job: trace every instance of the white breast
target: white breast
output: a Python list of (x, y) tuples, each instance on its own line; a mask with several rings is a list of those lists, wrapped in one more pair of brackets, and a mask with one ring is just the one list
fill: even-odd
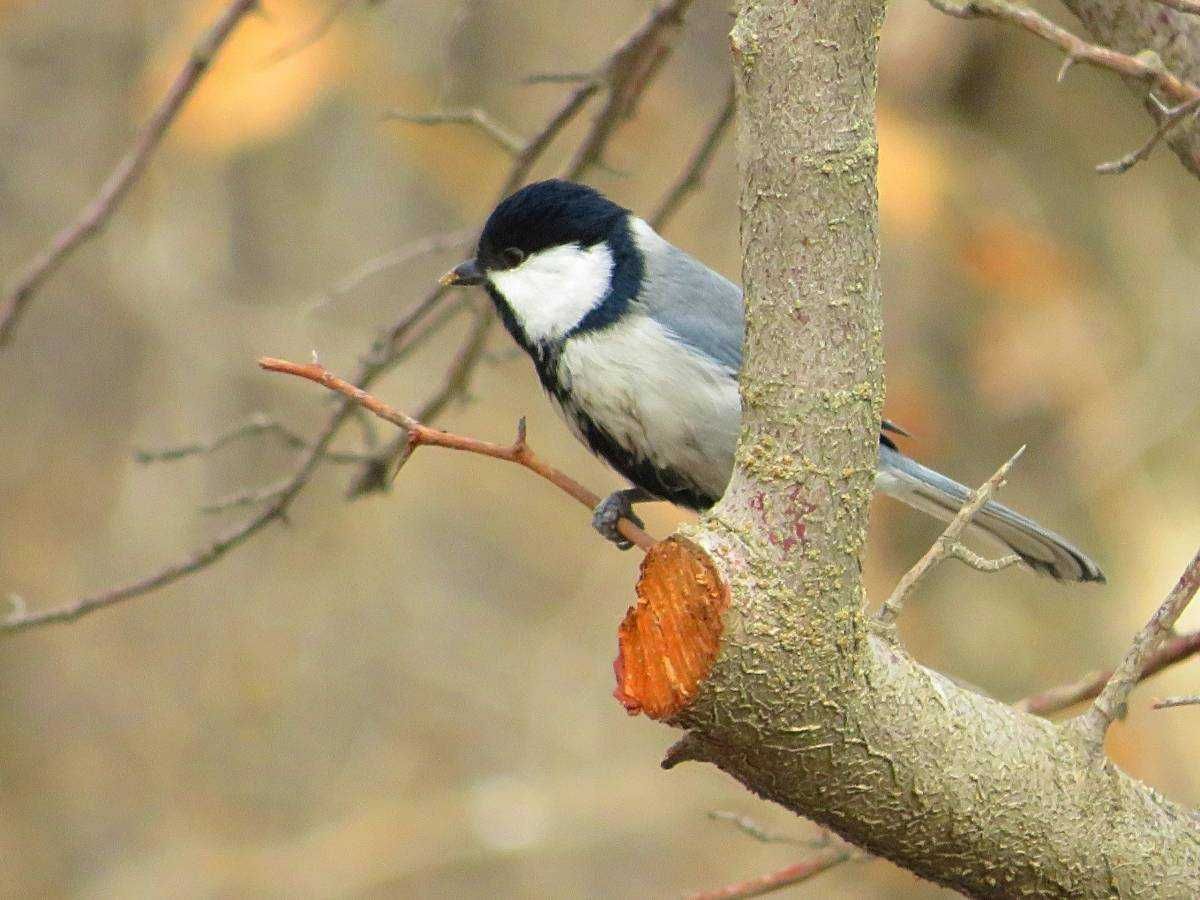
[[(568, 339), (559, 360), (559, 375), (569, 387), (571, 399), (623, 446), (658, 466), (686, 474), (701, 490), (714, 497), (721, 496), (730, 476), (740, 424), (740, 402), (735, 374), (668, 336), (662, 326), (647, 316), (633, 313), (607, 328)], [(568, 424), (577, 427), (568, 414)]]

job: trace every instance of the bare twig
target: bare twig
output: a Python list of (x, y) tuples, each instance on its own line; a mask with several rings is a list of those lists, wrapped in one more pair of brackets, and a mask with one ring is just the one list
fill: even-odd
[(1178, 707), (1200, 705), (1200, 696), (1196, 695), (1188, 695), (1184, 696), (1174, 696), (1161, 699), (1153, 704), (1154, 709), (1161, 709)]
[(1154, 51), (1145, 51), (1132, 56), (1086, 41), (1059, 26), (1031, 8), (1003, 0), (966, 0), (962, 5), (949, 0), (928, 0), (936, 9), (952, 16), (965, 19), (982, 17), (1009, 22), (1025, 29), (1056, 46), (1066, 54), (1071, 64), (1084, 63), (1142, 81), (1179, 102), (1185, 102), (1200, 97), (1200, 88), (1172, 74)]
[(397, 111), (390, 111), (385, 118), (421, 125), (462, 124), (474, 126), (510, 154), (517, 155), (526, 147), (526, 142), (502, 125), (487, 112), (478, 107), (420, 114)]
[[(272, 65), (282, 61), (308, 48), (325, 36), (340, 17), (356, 0), (333, 0), (329, 7), (316, 23), (296, 37), (288, 41), (270, 53), (265, 61), (265, 65)], [(378, 0), (369, 0), (371, 4)]]
[[(1096, 697), (1113, 675), (1113, 669), (1090, 673), (1077, 681), (1045, 690), (1016, 702), (1014, 706), (1018, 709), (1042, 716), (1047, 716)], [(1164, 669), (1190, 658), (1200, 652), (1200, 630), (1170, 637), (1150, 656), (1141, 673), (1141, 680), (1146, 680)]]
[[(260, 414), (254, 416), (243, 424), (221, 433), (209, 440), (153, 450), (141, 449), (134, 452), (135, 460), (142, 464), (177, 461), (194, 455), (209, 455), (235, 441), (264, 434), (274, 434), (289, 448), (298, 450), (311, 449), (311, 442), (276, 422)], [(372, 458), (373, 454), (365, 453), (327, 451), (324, 458), (330, 463), (349, 464), (362, 463)]]
[(657, 230), (661, 230), (674, 215), (689, 195), (700, 187), (714, 155), (732, 120), (736, 107), (736, 97), (733, 83), (731, 82), (724, 102), (719, 112), (707, 129), (699, 146), (680, 177), (668, 191), (657, 210), (647, 220)]
[(387, 270), (410, 263), (419, 258), (470, 244), (478, 232), (475, 228), (445, 232), (424, 237), (362, 263), (331, 286), (319, 306), (329, 304), (354, 290), (365, 281)]
[[(483, 354), (493, 318), (488, 311), (482, 309), (477, 312), (474, 326), (456, 358), (449, 368), (442, 386), (418, 408), (414, 418), (424, 421), (437, 417), (452, 401), (466, 392), (469, 376)], [(401, 432), (379, 451), (373, 454), (368, 464), (364, 466), (347, 490), (347, 497), (351, 499), (375, 492), (388, 490), (407, 457), (409, 446), (405, 433)]]
[(816, 853), (809, 858), (782, 868), (766, 875), (730, 884), (714, 890), (697, 892), (689, 896), (689, 900), (737, 900), (765, 895), (808, 880), (853, 858), (853, 852), (847, 848)]
[[(1175, 102), (1176, 106), (1159, 116), (1157, 130), (1143, 146), (1119, 159), (1096, 167), (1103, 174), (1120, 174), (1148, 156), (1164, 136), (1183, 120), (1200, 102), (1200, 87), (1173, 74), (1157, 54), (1148, 50), (1132, 56), (1083, 40), (1029, 7), (1006, 0), (969, 0), (959, 3), (954, 0), (927, 0), (933, 7), (949, 15), (965, 19), (983, 17), (1011, 23), (1023, 28), (1062, 50), (1067, 55), (1057, 76), (1060, 82), (1074, 63), (1083, 63), (1113, 71), (1123, 76), (1138, 80)], [(1185, 6), (1198, 6), (1195, 0), (1159, 0), (1166, 5), (1186, 11)]]
[(732, 811), (713, 810), (708, 813), (709, 818), (718, 821), (728, 822), (744, 834), (762, 843), (771, 843), (784, 844), (812, 849), (823, 849), (830, 846), (832, 839), (829, 832), (823, 830), (821, 837), (815, 840), (807, 840), (780, 833), (770, 832), (752, 818)]
[(152, 153), (224, 43), (239, 21), (257, 6), (257, 0), (233, 0), (220, 15), (200, 42), (195, 46), (161, 102), (126, 153), (101, 187), (97, 195), (81, 212), (76, 220), (57, 234), (46, 249), (34, 258), (6, 292), (0, 304), (0, 347), (10, 341), (17, 321), (38, 289), (76, 247), (101, 229), (145, 168)]
[[(567, 475), (539, 459), (526, 443), (524, 419), (520, 421), (516, 440), (510, 445), (501, 445), (434, 429), (331, 373), (318, 364), (299, 364), (264, 356), (258, 363), (265, 370), (298, 376), (315, 382), (352, 400), (381, 418), (405, 430), (410, 451), (421, 446), (441, 447), (468, 452), (515, 463), (524, 467), (550, 482), (591, 510), (603, 499)], [(647, 550), (654, 542), (650, 536), (627, 519), (621, 519), (616, 528), (625, 538)]]
[(1088, 710), (1074, 721), (1080, 734), (1096, 752), (1101, 752), (1105, 734), (1112, 721), (1123, 715), (1130, 692), (1141, 679), (1150, 659), (1172, 630), (1176, 621), (1200, 588), (1200, 550), (1198, 550), (1180, 578), (1151, 618), (1135, 638), (1130, 648)]
[(638, 101), (670, 52), (673, 35), (679, 28), (692, 0), (671, 0), (653, 11), (645, 25), (636, 32), (611, 55), (603, 68), (600, 79), (607, 88), (606, 102), (593, 121), (592, 127), (564, 172), (563, 178), (576, 180), (592, 166), (601, 162), (603, 150), (620, 123), (632, 115)]
[(250, 490), (229, 496), (200, 507), (201, 512), (208, 514), (214, 514), (247, 507), (256, 506), (276, 500), (285, 492), (288, 486), (288, 481), (283, 481), (274, 485)]
[(1200, 106), (1200, 96), (1171, 107), (1166, 107), (1155, 97), (1151, 93), (1149, 100), (1157, 111), (1160, 122), (1150, 137), (1140, 147), (1118, 159), (1096, 165), (1096, 171), (1101, 174), (1122, 174), (1135, 165), (1149, 157), (1160, 141), (1189, 115), (1195, 115)]
[(987, 559), (975, 553), (961, 543), (954, 543), (949, 550), (949, 555), (978, 571), (989, 573), (995, 573), (1021, 562), (1021, 556), (1012, 554), (996, 559)]
[(1025, 450), (1024, 445), (970, 497), (941, 535), (914, 566), (901, 578), (893, 592), (878, 611), (875, 618), (884, 629), (894, 631), (896, 621), (908, 596), (923, 577), (945, 559), (952, 556), (985, 571), (997, 571), (1012, 563), (1007, 558), (993, 562), (982, 559), (969, 551), (956, 551), (960, 536), (976, 514), (1002, 485), (1011, 468)]

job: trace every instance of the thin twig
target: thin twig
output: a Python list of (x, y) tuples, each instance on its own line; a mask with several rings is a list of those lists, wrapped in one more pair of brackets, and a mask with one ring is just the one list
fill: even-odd
[(601, 79), (607, 90), (606, 102), (593, 121), (592, 127), (563, 173), (563, 178), (575, 181), (592, 166), (601, 162), (603, 150), (620, 123), (632, 115), (638, 101), (670, 52), (672, 33), (679, 29), (692, 0), (671, 0), (652, 12), (646, 24), (621, 45), (609, 58), (603, 70)]
[(996, 559), (987, 559), (975, 553), (961, 543), (954, 543), (949, 549), (949, 555), (976, 570), (987, 573), (995, 573), (1022, 562), (1020, 555), (1012, 554)]
[(1096, 752), (1100, 752), (1106, 732), (1113, 720), (1123, 715), (1130, 692), (1141, 679), (1151, 657), (1171, 632), (1176, 621), (1200, 588), (1200, 551), (1199, 549), (1172, 589), (1147, 623), (1136, 636), (1130, 648), (1090, 707), (1073, 722), (1077, 730)]
[[(441, 447), (473, 453), (518, 464), (547, 480), (590, 509), (599, 504), (601, 498), (564, 473), (542, 461), (526, 444), (524, 419), (520, 421), (516, 440), (510, 445), (501, 445), (443, 431), (428, 426), (331, 373), (318, 363), (300, 364), (264, 356), (258, 364), (266, 370), (302, 377), (339, 393), (369, 410), (377, 416), (405, 430), (410, 448), (425, 446)], [(627, 519), (620, 519), (616, 528), (624, 537), (645, 550), (654, 545), (654, 539)]]
[(708, 817), (716, 821), (728, 822), (744, 834), (762, 843), (784, 844), (812, 849), (824, 849), (831, 845), (831, 837), (828, 831), (822, 831), (822, 836), (815, 840), (807, 840), (780, 833), (770, 832), (751, 817), (730, 811), (714, 810), (708, 813)]
[[(1104, 174), (1120, 174), (1148, 156), (1163, 137), (1187, 115), (1187, 105), (1200, 101), (1200, 87), (1173, 74), (1154, 51), (1146, 50), (1133, 56), (1085, 41), (1029, 7), (1006, 0), (969, 0), (959, 3), (954, 0), (927, 0), (933, 7), (946, 14), (963, 19), (985, 17), (1017, 25), (1059, 48), (1066, 56), (1057, 76), (1061, 82), (1069, 69), (1079, 62), (1106, 69), (1140, 81), (1176, 103), (1176, 111), (1185, 106), (1177, 121), (1158, 120), (1158, 129), (1143, 146), (1118, 160), (1098, 166), (1097, 170)], [(1158, 0), (1166, 5), (1185, 11), (1196, 11), (1187, 7), (1197, 6), (1197, 0)]]
[(852, 859), (854, 853), (846, 848), (815, 854), (809, 858), (762, 876), (730, 884), (714, 890), (697, 892), (689, 896), (689, 900), (737, 900), (765, 895), (808, 880)]
[(1159, 123), (1149, 139), (1138, 148), (1118, 159), (1096, 165), (1096, 171), (1100, 174), (1123, 174), (1139, 162), (1148, 158), (1161, 140), (1190, 114), (1194, 116), (1200, 107), (1200, 96), (1171, 107), (1165, 107), (1152, 93), (1149, 98), (1157, 112)]
[(731, 80), (726, 98), (719, 112), (707, 129), (699, 146), (680, 177), (668, 191), (657, 210), (647, 220), (657, 230), (661, 230), (675, 214), (689, 195), (700, 187), (720, 143), (733, 119), (736, 108), (736, 97), (734, 85)]
[(323, 299), (317, 306), (324, 306), (332, 303), (354, 290), (367, 280), (381, 273), (429, 255), (468, 245), (474, 240), (478, 229), (470, 228), (435, 234), (418, 239), (386, 253), (363, 262), (328, 288)]
[(333, 0), (329, 7), (317, 22), (298, 36), (288, 41), (271, 52), (265, 60), (265, 65), (274, 65), (312, 46), (325, 36), (345, 11), (353, 4), (356, 0)]
[(194, 48), (162, 100), (127, 152), (103, 184), (95, 198), (82, 210), (76, 220), (57, 234), (47, 248), (34, 258), (6, 292), (0, 304), (0, 347), (10, 342), (17, 321), (41, 285), (61, 264), (74, 249), (104, 226), (129, 189), (144, 170), (152, 153), (238, 22), (257, 6), (257, 0), (233, 0), (217, 19), (206, 34)]
[(976, 490), (955, 516), (941, 535), (914, 566), (901, 578), (893, 592), (878, 611), (875, 618), (883, 629), (894, 632), (895, 624), (908, 596), (925, 575), (945, 559), (952, 556), (964, 561), (979, 560), (984, 566), (974, 566), (987, 571), (997, 571), (1010, 563), (1005, 559), (993, 562), (981, 559), (975, 555), (955, 551), (960, 536), (976, 514), (1002, 485), (1011, 468), (1025, 450), (1024, 445), (982, 485)]
[[(1096, 697), (1113, 675), (1113, 669), (1090, 673), (1075, 682), (1048, 689), (1020, 700), (1013, 704), (1018, 709), (1042, 716), (1051, 715)], [(1167, 668), (1192, 657), (1200, 652), (1200, 630), (1170, 637), (1152, 654), (1143, 669), (1140, 680), (1145, 680)]]
[[(487, 339), (494, 318), (488, 310), (481, 309), (476, 312), (475, 322), (468, 337), (448, 371), (441, 387), (418, 408), (414, 418), (424, 422), (435, 418), (455, 399), (466, 393), (468, 378), (485, 351)], [(406, 436), (402, 431), (376, 453), (352, 482), (346, 493), (349, 500), (371, 493), (388, 490), (407, 457), (409, 448)]]
[(286, 491), (289, 482), (285, 480), (276, 484), (231, 495), (216, 501), (201, 506), (200, 511), (206, 514), (215, 514), (252, 506), (256, 506), (276, 500)]
[[(299, 450), (311, 449), (311, 442), (277, 422), (259, 414), (242, 424), (219, 434), (210, 440), (152, 450), (139, 448), (134, 454), (135, 461), (142, 464), (177, 461), (191, 456), (212, 454), (234, 441), (265, 434), (274, 434), (289, 448)], [(374, 455), (369, 453), (330, 451), (325, 454), (325, 461), (340, 464), (356, 464), (368, 461)]]
[(1152, 706), (1156, 709), (1174, 708), (1175, 707), (1200, 705), (1200, 696), (1196, 695), (1186, 695), (1184, 696), (1175, 696), (1164, 698), (1155, 702)]
[(1145, 51), (1132, 56), (1081, 39), (1031, 8), (1004, 0), (968, 0), (960, 4), (947, 0), (928, 0), (936, 9), (952, 16), (966, 19), (982, 17), (1009, 22), (1025, 29), (1056, 46), (1066, 54), (1071, 64), (1084, 63), (1142, 81), (1179, 102), (1190, 101), (1200, 96), (1200, 88), (1176, 76), (1168, 70), (1155, 52)]
[(480, 107), (419, 114), (392, 110), (384, 118), (420, 125), (464, 124), (473, 126), (491, 139), (503, 149), (514, 156), (522, 152), (527, 143), (500, 123), (484, 110)]

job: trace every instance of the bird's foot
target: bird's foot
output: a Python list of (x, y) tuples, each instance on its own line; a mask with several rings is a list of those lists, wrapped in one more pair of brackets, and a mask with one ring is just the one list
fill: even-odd
[(643, 492), (636, 490), (620, 490), (612, 493), (594, 508), (592, 520), (593, 527), (603, 536), (623, 551), (632, 548), (632, 543), (617, 531), (617, 523), (622, 518), (628, 519), (640, 528), (644, 528), (644, 523), (632, 510), (632, 503), (644, 497)]

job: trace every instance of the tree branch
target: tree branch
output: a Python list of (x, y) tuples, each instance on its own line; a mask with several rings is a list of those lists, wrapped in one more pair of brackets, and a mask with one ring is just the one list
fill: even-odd
[(514, 156), (522, 152), (527, 143), (500, 123), (484, 110), (479, 108), (458, 109), (420, 114), (394, 110), (388, 113), (384, 118), (420, 125), (464, 124), (473, 126), (510, 154)]
[[(1013, 703), (1015, 709), (1041, 716), (1048, 716), (1096, 697), (1113, 676), (1114, 670), (1110, 669), (1091, 673), (1072, 683), (1051, 688)], [(1156, 652), (1152, 654), (1142, 669), (1140, 680), (1145, 680), (1167, 668), (1192, 657), (1200, 652), (1200, 631), (1196, 631), (1167, 638)]]
[(997, 571), (1020, 560), (1009, 556), (997, 561), (989, 561), (981, 558), (960, 544), (959, 539), (976, 514), (1004, 483), (1011, 468), (1024, 452), (1023, 446), (975, 491), (951, 521), (941, 535), (918, 561), (900, 580), (892, 593), (877, 612), (875, 619), (892, 641), (896, 640), (895, 625), (907, 597), (926, 574), (947, 558), (956, 558), (981, 571)]
[(726, 98), (720, 110), (707, 129), (696, 151), (679, 178), (666, 193), (659, 206), (647, 221), (658, 231), (662, 231), (691, 193), (699, 189), (710, 166), (714, 155), (732, 122), (736, 106), (736, 91), (731, 81)]
[[(966, 19), (984, 17), (1017, 25), (1057, 47), (1067, 55), (1058, 77), (1060, 82), (1070, 67), (1079, 62), (1110, 70), (1160, 93), (1178, 104), (1175, 108), (1156, 116), (1156, 131), (1143, 146), (1118, 160), (1096, 166), (1101, 174), (1120, 174), (1148, 156), (1161, 139), (1182, 123), (1188, 112), (1195, 112), (1195, 103), (1200, 102), (1200, 86), (1175, 75), (1154, 50), (1141, 50), (1133, 55), (1083, 40), (1029, 7), (1004, 0), (968, 0), (960, 4), (952, 0), (927, 0), (933, 7), (951, 16)], [(1149, 95), (1146, 101), (1153, 106), (1157, 99)], [(1069, 7), (1075, 0), (1066, 0)]]
[(1198, 550), (1178, 581), (1151, 618), (1135, 638), (1130, 648), (1089, 709), (1074, 722), (1078, 730), (1095, 752), (1101, 752), (1105, 734), (1114, 719), (1123, 716), (1129, 695), (1134, 687), (1142, 678), (1150, 659), (1173, 629), (1175, 623), (1200, 588), (1200, 550)]
[(809, 880), (853, 858), (853, 850), (846, 848), (824, 851), (768, 874), (726, 885), (718, 889), (698, 892), (690, 895), (688, 900), (737, 900), (765, 895)]
[(42, 284), (79, 245), (102, 229), (127, 192), (145, 169), (151, 155), (234, 28), (245, 15), (257, 7), (257, 0), (232, 0), (193, 50), (163, 99), (130, 148), (101, 187), (98, 194), (81, 212), (76, 220), (57, 234), (48, 247), (35, 257), (7, 290), (0, 304), (0, 348), (10, 342), (18, 319)]
[[(510, 445), (501, 445), (434, 429), (331, 373), (318, 364), (300, 364), (268, 357), (259, 359), (259, 365), (266, 370), (298, 376), (315, 382), (348, 398), (381, 418), (398, 426), (406, 432), (407, 451), (405, 459), (419, 446), (440, 447), (463, 451), (515, 463), (528, 469), (551, 483), (590, 509), (598, 505), (602, 498), (589, 490), (564, 473), (542, 461), (526, 444), (524, 418), (519, 422), (516, 440)], [(620, 519), (616, 528), (624, 537), (645, 550), (655, 543), (652, 538), (628, 519)]]

